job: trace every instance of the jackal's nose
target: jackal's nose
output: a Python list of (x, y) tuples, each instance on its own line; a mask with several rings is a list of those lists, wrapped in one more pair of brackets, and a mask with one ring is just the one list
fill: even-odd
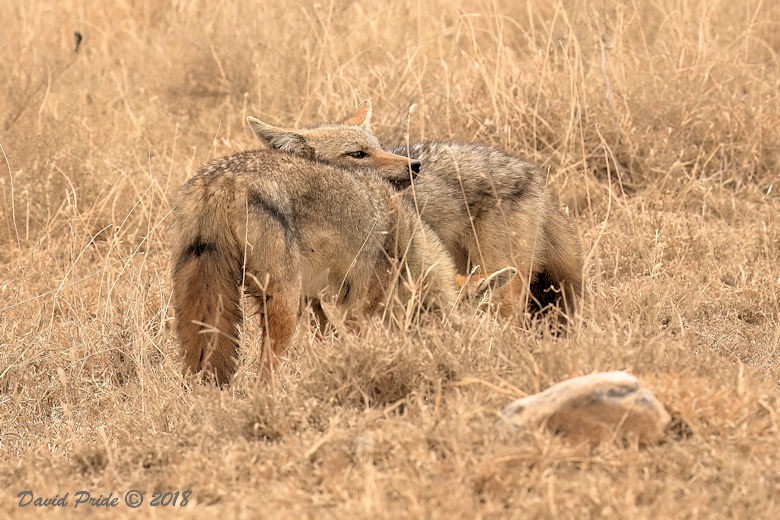
[(414, 159), (411, 163), (410, 168), (411, 166), (411, 171), (416, 174), (419, 173), (421, 165), (420, 161)]

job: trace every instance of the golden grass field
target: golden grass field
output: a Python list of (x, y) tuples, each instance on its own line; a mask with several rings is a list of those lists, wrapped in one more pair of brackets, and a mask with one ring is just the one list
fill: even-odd
[[(30, 489), (38, 498), (69, 494), (68, 516), (327, 518), (780, 518), (780, 221), (780, 3), (754, 0), (556, 1), (237, 2), (127, 1), (83, 3), (2, 0), (0, 119), (0, 440), (0, 517), (42, 516), (42, 508), (20, 507), (17, 493)], [(488, 143), (536, 161), (549, 173), (549, 186), (583, 238), (586, 280), (579, 317), (568, 336), (554, 337), (545, 328), (469, 315), (458, 333), (436, 322), (403, 332), (374, 325), (363, 334), (318, 339), (304, 322), (272, 383), (260, 379), (260, 328), (247, 323), (239, 372), (229, 390), (184, 386), (170, 303), (170, 208), (175, 189), (209, 159), (258, 146), (244, 119), (250, 114), (275, 124), (302, 125), (341, 118), (365, 97), (374, 102), (374, 130), (388, 146), (409, 139), (455, 139)], [(514, 433), (496, 424), (497, 412), (515, 398), (539, 391), (567, 377), (620, 368), (638, 376), (688, 429), (656, 446), (616, 443), (590, 447), (572, 444), (544, 432)], [(150, 507), (152, 491), (192, 491), (186, 506)], [(121, 498), (116, 508), (73, 506), (78, 490)], [(122, 501), (133, 488), (146, 494), (138, 514)], [(84, 35), (77, 53), (73, 31)]]

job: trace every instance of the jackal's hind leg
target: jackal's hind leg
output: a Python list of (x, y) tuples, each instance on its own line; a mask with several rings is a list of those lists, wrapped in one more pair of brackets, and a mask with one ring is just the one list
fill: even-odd
[(293, 340), (300, 312), (301, 290), (300, 276), (295, 280), (289, 280), (284, 285), (268, 279), (262, 282), (255, 279), (252, 284), (248, 284), (247, 292), (254, 298), (258, 306), (258, 314), (263, 330), (263, 371), (269, 373), (278, 367), (280, 355), (289, 347)]

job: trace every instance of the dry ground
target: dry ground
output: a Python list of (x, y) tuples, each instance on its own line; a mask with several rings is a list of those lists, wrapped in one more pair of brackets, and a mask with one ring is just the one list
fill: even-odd
[[(76, 490), (123, 497), (128, 490), (193, 490), (186, 507), (142, 508), (143, 514), (235, 517), (473, 517), (780, 518), (778, 411), (780, 399), (780, 233), (777, 222), (780, 156), (780, 3), (743, 0), (568, 1), (294, 2), (25, 2), (1, 1), (0, 187), (0, 516), (30, 517), (43, 511), (18, 507), (17, 492), (31, 489), (38, 497), (69, 493), (72, 517), (88, 514), (72, 507)], [(364, 336), (318, 339), (304, 326), (272, 386), (258, 380), (259, 332), (249, 325), (241, 368), (231, 390), (183, 389), (170, 305), (169, 210), (175, 188), (209, 158), (256, 146), (244, 119), (249, 113), (283, 125), (338, 119), (365, 97), (375, 102), (375, 130), (388, 145), (406, 138), (450, 138), (491, 143), (541, 163), (550, 172), (549, 185), (575, 222), (586, 252), (586, 284), (578, 323), (567, 338), (474, 316), (459, 334), (436, 323), (401, 333), (374, 328)], [(538, 391), (565, 377), (627, 368), (646, 382), (691, 431), (659, 446), (572, 446), (545, 433), (513, 433), (495, 425), (496, 412), (516, 397)], [(122, 503), (92, 516), (129, 516), (134, 512)], [(84, 37), (75, 53), (74, 30)]]

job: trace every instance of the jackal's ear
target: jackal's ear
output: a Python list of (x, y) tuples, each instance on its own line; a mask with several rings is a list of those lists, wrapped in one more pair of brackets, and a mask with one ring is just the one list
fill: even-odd
[(346, 118), (344, 122), (345, 124), (353, 126), (362, 126), (366, 131), (370, 132), (370, 124), (372, 113), (372, 106), (371, 101), (367, 99), (361, 102), (357, 107), (354, 113)]
[(260, 141), (268, 147), (307, 158), (314, 158), (314, 150), (307, 143), (305, 138), (300, 134), (293, 131), (273, 126), (263, 122), (251, 116), (246, 118), (253, 132)]

